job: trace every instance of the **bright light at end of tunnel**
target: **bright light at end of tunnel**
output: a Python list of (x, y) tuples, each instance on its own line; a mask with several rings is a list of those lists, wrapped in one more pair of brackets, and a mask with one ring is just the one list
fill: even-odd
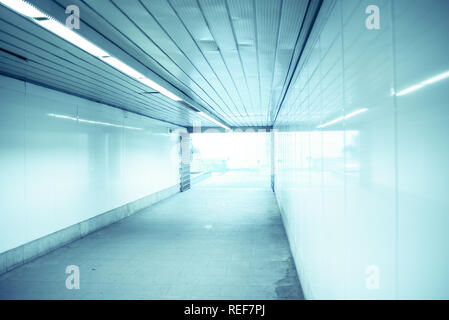
[(363, 108), (355, 111), (346, 115), (347, 116), (341, 116), (333, 120), (317, 126), (317, 128), (323, 128), (339, 122), (345, 119), (348, 119), (356, 115), (367, 111), (369, 109), (365, 108)]
[(92, 55), (100, 59), (114, 68), (131, 77), (137, 80), (143, 84), (159, 92), (169, 98), (175, 101), (182, 101), (182, 99), (163, 87), (151, 80), (147, 78), (140, 73), (116, 58), (113, 57), (108, 53), (53, 18), (38, 9), (31, 4), (24, 0), (0, 0), (0, 4), (1, 4), (18, 13), (31, 19), (37, 24), (63, 39)]

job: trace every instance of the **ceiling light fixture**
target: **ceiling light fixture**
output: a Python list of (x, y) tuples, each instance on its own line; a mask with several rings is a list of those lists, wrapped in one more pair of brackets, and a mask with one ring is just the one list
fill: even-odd
[(211, 117), (205, 113), (200, 111), (200, 112), (197, 113), (199, 114), (205, 118), (209, 120), (223, 128), (227, 130), (231, 130), (230, 128), (218, 121)]
[(88, 53), (98, 58), (118, 70), (157, 91), (175, 101), (182, 101), (182, 99), (163, 87), (154, 82), (121, 61), (113, 57), (108, 53), (92, 43), (64, 25), (48, 15), (44, 13), (25, 0), (0, 0), (0, 4), (5, 6), (22, 15), (32, 19), (37, 24)]
[(102, 60), (112, 66), (116, 69), (127, 75), (131, 77), (139, 80), (145, 78), (142, 74), (132, 68), (121, 61), (113, 57), (109, 56), (108, 56), (101, 57)]
[(109, 54), (105, 51), (100, 48), (79, 35), (61, 23), (51, 18), (45, 20), (39, 20), (35, 21), (36, 23), (65, 40), (80, 48), (90, 54), (97, 57), (108, 56)]
[(156, 83), (148, 78), (144, 77), (145, 78), (137, 79), (141, 82), (145, 84), (155, 90), (175, 101), (182, 101), (182, 99), (177, 96), (161, 86)]
[(27, 2), (22, 0), (1, 0), (0, 3), (21, 14), (28, 17), (33, 18), (47, 18), (47, 15), (42, 12)]
[(341, 120), (350, 118), (356, 115), (364, 112), (368, 110), (367, 108), (363, 108), (355, 111), (346, 115), (347, 116), (341, 116), (333, 120), (323, 124), (317, 126), (317, 128), (323, 128), (331, 125), (341, 121)]

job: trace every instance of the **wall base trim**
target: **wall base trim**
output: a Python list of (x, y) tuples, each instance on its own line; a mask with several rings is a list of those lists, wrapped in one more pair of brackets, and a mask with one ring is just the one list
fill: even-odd
[(15, 248), (11, 249), (0, 254), (0, 275), (61, 247), (69, 243), (84, 237), (93, 232), (119, 221), (177, 193), (181, 191), (178, 184), (121, 206), (83, 221), (32, 241)]
[(210, 171), (206, 171), (192, 178), (192, 177), (190, 178), (191, 184), (192, 185), (196, 184), (203, 181), (212, 176), (212, 173)]

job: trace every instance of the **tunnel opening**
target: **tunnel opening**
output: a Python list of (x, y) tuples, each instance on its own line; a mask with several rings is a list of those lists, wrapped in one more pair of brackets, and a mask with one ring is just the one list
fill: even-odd
[(194, 178), (201, 175), (207, 175), (210, 179), (205, 179), (199, 186), (217, 187), (262, 188), (269, 188), (270, 184), (270, 172), (271, 168), (270, 147), (270, 132), (256, 132), (252, 131), (248, 132), (229, 131), (224, 133), (216, 132), (194, 133), (190, 135), (192, 144), (191, 151), (191, 177)]

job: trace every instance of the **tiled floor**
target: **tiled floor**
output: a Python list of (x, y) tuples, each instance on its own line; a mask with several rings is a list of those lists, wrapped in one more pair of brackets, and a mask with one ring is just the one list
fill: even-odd
[[(302, 293), (275, 198), (268, 186), (268, 180), (262, 179), (254, 173), (228, 173), (224, 175), (215, 175), (186, 192), (174, 196), (119, 222), (72, 243), (0, 276), (0, 299), (303, 299)], [(77, 265), (80, 269), (80, 290), (68, 290), (65, 285), (67, 275), (64, 271), (68, 265)]]

